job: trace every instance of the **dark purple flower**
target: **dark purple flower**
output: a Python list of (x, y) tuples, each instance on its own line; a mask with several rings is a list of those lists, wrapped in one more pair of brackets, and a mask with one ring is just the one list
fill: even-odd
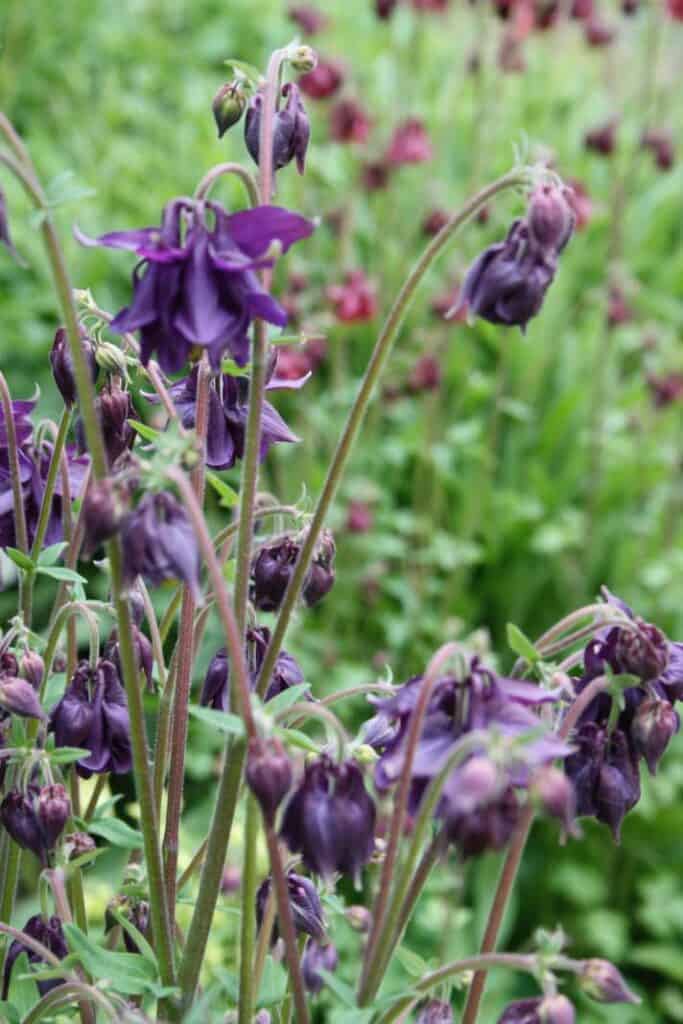
[(303, 4), (290, 6), (287, 11), (288, 16), (298, 27), (305, 35), (315, 35), (324, 29), (328, 23), (328, 17), (321, 11), (315, 7)]
[[(132, 622), (131, 627), (135, 664), (138, 671), (143, 673), (148, 691), (154, 692), (153, 671), (154, 656), (152, 644), (148, 637), (142, 632), (136, 624)], [(106, 658), (114, 663), (121, 679), (123, 675), (123, 671), (120, 656), (120, 646), (118, 638), (118, 632), (115, 628), (111, 633), (104, 652)]]
[(262, 611), (278, 611), (283, 599), (301, 549), (300, 545), (294, 537), (286, 535), (263, 546), (253, 559), (251, 569), (251, 585), (250, 596), (256, 608)]
[(192, 526), (183, 507), (173, 495), (165, 492), (144, 495), (135, 510), (126, 516), (121, 527), (124, 581), (130, 587), (139, 574), (155, 587), (170, 579), (182, 580), (190, 587), (196, 601), (201, 595), (199, 583), (200, 560), (196, 537)]
[[(33, 426), (29, 417), (36, 405), (36, 400), (13, 400), (11, 405), (17, 445), (22, 448), (32, 438)], [(5, 419), (4, 407), (0, 402), (0, 448), (6, 448), (8, 444), (7, 429)]]
[[(303, 175), (305, 167), (305, 157), (310, 138), (310, 123), (301, 99), (298, 87), (290, 81), (282, 87), (281, 93), (287, 102), (275, 112), (273, 124), (272, 147), (273, 170), (278, 171), (295, 159), (298, 172)], [(259, 165), (260, 130), (263, 93), (259, 91), (249, 100), (245, 120), (245, 141), (247, 149), (255, 163)]]
[(13, 243), (11, 237), (8, 220), (6, 199), (4, 191), (0, 188), (0, 243), (6, 247), (17, 262), (23, 265), (24, 262), (20, 256)]
[(318, 994), (324, 986), (324, 979), (320, 972), (322, 970), (333, 973), (338, 964), (338, 955), (335, 946), (331, 943), (321, 943), (311, 937), (307, 942), (301, 960), (302, 975), (306, 989), (313, 994)]
[(320, 602), (330, 590), (334, 584), (336, 576), (334, 564), (336, 552), (336, 546), (331, 531), (323, 530), (315, 550), (302, 590), (302, 598), (307, 607), (312, 607)]
[(645, 760), (652, 775), (656, 774), (658, 765), (669, 743), (680, 727), (679, 716), (668, 701), (654, 697), (645, 699), (640, 705), (633, 719), (631, 733), (636, 750)]
[[(67, 956), (69, 951), (64, 935), (60, 919), (56, 915), (46, 919), (39, 914), (29, 918), (22, 930), (26, 935), (42, 944), (61, 960)], [(6, 957), (3, 978), (2, 994), (1, 998), (6, 1001), (8, 994), (13, 966), (22, 953), (26, 953), (29, 963), (44, 965), (44, 959), (32, 949), (26, 946), (19, 940), (14, 940), (9, 947)], [(55, 978), (36, 983), (42, 997), (50, 991), (63, 983), (63, 979)]]
[(22, 717), (42, 720), (45, 716), (36, 690), (28, 680), (10, 676), (1, 676), (0, 681), (0, 708), (11, 714)]
[(356, 878), (374, 851), (375, 804), (365, 789), (362, 774), (356, 763), (351, 760), (338, 765), (324, 755), (306, 765), (303, 779), (285, 809), (281, 833), (291, 851), (301, 853), (303, 862), (310, 870), (327, 878), (337, 871)]
[(45, 666), (43, 658), (36, 652), (27, 649), (22, 656), (20, 663), (20, 670), (22, 677), (26, 679), (36, 691), (39, 691), (45, 672)]
[(85, 748), (91, 753), (77, 763), (77, 770), (81, 777), (88, 778), (94, 773), (100, 774), (105, 772), (122, 773), (130, 771), (132, 764), (129, 717), (126, 696), (113, 662), (101, 659), (93, 669), (87, 662), (81, 662), (63, 696), (51, 712), (49, 728), (55, 735), (56, 747), (71, 746)]
[(127, 486), (123, 486), (113, 477), (105, 477), (99, 480), (92, 480), (83, 501), (82, 510), (84, 530), (84, 553), (91, 554), (102, 544), (117, 534), (130, 505), (130, 493)]
[(38, 787), (32, 784), (26, 791), (12, 790), (7, 794), (0, 805), (0, 821), (11, 837), (21, 848), (31, 851), (39, 860), (43, 867), (48, 866), (48, 855), (50, 850), (45, 833), (37, 814)]
[(566, 759), (565, 769), (575, 788), (578, 816), (593, 816), (609, 826), (617, 842), (619, 842), (621, 825), (626, 813), (634, 807), (640, 796), (640, 784), (637, 754), (631, 741), (621, 729), (616, 729), (610, 734), (594, 722), (582, 723), (571, 740), (578, 749)]
[(265, 740), (261, 738), (252, 738), (249, 743), (245, 774), (246, 781), (259, 803), (266, 822), (272, 826), (278, 808), (291, 787), (293, 778), (292, 764), (283, 746), (278, 739)]
[[(322, 904), (316, 886), (309, 878), (289, 871), (287, 878), (289, 897), (295, 928), (299, 933), (308, 935), (319, 940), (324, 937), (325, 925)], [(271, 886), (271, 880), (268, 876), (258, 889), (256, 899), (256, 908), (257, 926), (261, 927)], [(278, 939), (277, 919), (273, 925), (272, 939), (273, 943)]]
[(566, 997), (558, 994), (553, 996), (537, 997), (517, 1001), (508, 1005), (498, 1020), (497, 1024), (575, 1024), (575, 1012), (573, 1006)]
[[(315, 225), (304, 218), (279, 207), (263, 206), (229, 215), (218, 203), (195, 204), (185, 199), (175, 199), (165, 206), (161, 227), (110, 233), (93, 240), (77, 232), (78, 239), (86, 245), (101, 245), (132, 250), (141, 258), (133, 273), (133, 303), (117, 314), (110, 327), (119, 333), (140, 330), (142, 363), (146, 365), (155, 351), (162, 370), (172, 373), (183, 369), (195, 345), (207, 350), (216, 370), (225, 351), (240, 365), (247, 363), (249, 352), (248, 330), (253, 316), (283, 327), (286, 322), (286, 313), (262, 286), (255, 271), (273, 263), (268, 251), (276, 241), (284, 253), (296, 241), (311, 234)], [(214, 219), (211, 228), (206, 223), (207, 210)]]
[[(77, 392), (72, 355), (67, 333), (65, 327), (59, 327), (56, 331), (50, 355), (50, 361), (55, 382), (65, 404), (69, 408), (73, 406), (77, 400)], [(98, 378), (98, 365), (96, 361), (94, 345), (84, 330), (81, 330), (81, 345), (85, 360), (93, 382)]]
[(71, 803), (63, 784), (51, 784), (41, 788), (37, 796), (36, 809), (37, 817), (43, 832), (48, 850), (54, 847), (66, 824), (71, 814)]
[[(206, 455), (206, 464), (213, 469), (230, 469), (243, 457), (248, 413), (249, 382), (247, 378), (225, 374), (214, 377), (210, 381)], [(285, 442), (291, 443), (299, 440), (270, 403), (264, 401), (262, 411), (260, 441), (260, 458), (264, 459), (273, 444)], [(184, 427), (191, 429), (195, 424), (198, 368), (194, 367), (188, 376), (170, 385), (169, 390)], [(273, 375), (271, 370), (266, 390), (300, 388), (311, 374), (307, 374), (295, 380), (285, 380)], [(158, 404), (159, 400), (156, 395), (146, 395), (153, 404)]]
[[(226, 650), (222, 647), (214, 656), (209, 664), (200, 696), (200, 704), (222, 711), (229, 711), (229, 661)], [(281, 650), (276, 660), (274, 670), (265, 693), (266, 702), (287, 689), (305, 682), (304, 675), (296, 659), (285, 650)], [(270, 639), (270, 631), (265, 627), (248, 628), (246, 636), (245, 653), (251, 685), (255, 685)]]

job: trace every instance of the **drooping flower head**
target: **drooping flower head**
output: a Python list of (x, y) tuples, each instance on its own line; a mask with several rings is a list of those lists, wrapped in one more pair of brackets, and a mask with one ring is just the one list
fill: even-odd
[(155, 587), (167, 580), (183, 580), (192, 590), (197, 601), (201, 596), (199, 584), (200, 558), (195, 533), (182, 505), (172, 494), (164, 492), (145, 495), (134, 510), (125, 517), (121, 526), (121, 539), (123, 551), (123, 572), (125, 585), (132, 586), (139, 574)]
[[(40, 913), (28, 919), (22, 930), (26, 935), (42, 944), (61, 960), (67, 956), (69, 951), (63, 931), (60, 918), (56, 916), (44, 918)], [(14, 940), (9, 947), (5, 961), (1, 999), (6, 1000), (8, 995), (12, 971), (15, 963), (22, 953), (26, 953), (29, 964), (44, 965), (43, 958), (31, 948), (26, 946), (19, 940)], [(64, 983), (64, 979), (54, 978), (36, 982), (40, 995), (44, 996), (54, 988)]]
[(71, 804), (63, 786), (59, 784), (45, 786), (41, 788), (31, 783), (25, 791), (14, 789), (7, 793), (0, 807), (0, 821), (11, 837), (19, 846), (32, 852), (38, 859), (43, 867), (48, 866), (51, 854), (60, 835), (71, 813)]
[(280, 327), (286, 324), (286, 313), (262, 286), (255, 271), (272, 265), (271, 245), (276, 242), (283, 253), (296, 241), (313, 233), (313, 223), (280, 207), (262, 206), (229, 215), (218, 202), (195, 203), (182, 198), (170, 201), (164, 209), (161, 226), (106, 234), (94, 240), (77, 231), (77, 237), (84, 245), (98, 245), (133, 250), (140, 259), (133, 272), (133, 302), (119, 312), (110, 325), (116, 333), (140, 331), (141, 357), (144, 366), (155, 353), (162, 370), (172, 373), (182, 370), (195, 346), (208, 351), (213, 368), (218, 370), (222, 356), (227, 353), (241, 366), (247, 362), (249, 349), (248, 332), (252, 318), (259, 317)]
[[(325, 935), (325, 923), (321, 900), (316, 887), (311, 879), (291, 871), (287, 875), (287, 880), (290, 904), (292, 911), (295, 929), (301, 934), (305, 934), (320, 940)], [(256, 897), (256, 911), (257, 925), (260, 929), (265, 914), (266, 906), (271, 889), (271, 880), (268, 876), (259, 887)], [(279, 933), (276, 920), (272, 934), (272, 942), (276, 941)]]
[(330, 134), (333, 140), (342, 143), (365, 143), (369, 137), (371, 124), (366, 112), (357, 101), (349, 98), (338, 101), (330, 110), (329, 121)]
[(324, 970), (331, 973), (335, 971), (338, 964), (338, 954), (335, 946), (330, 942), (320, 942), (311, 937), (307, 942), (301, 960), (301, 969), (303, 979), (306, 989), (314, 995), (319, 993), (324, 985), (324, 979), (320, 971)]
[(343, 84), (345, 76), (344, 68), (338, 61), (328, 60), (319, 60), (316, 67), (299, 78), (298, 84), (302, 92), (313, 99), (324, 99), (328, 98), (337, 92)]
[(81, 662), (61, 699), (50, 712), (49, 730), (54, 732), (56, 746), (80, 747), (90, 751), (89, 755), (76, 763), (78, 774), (85, 778), (106, 772), (125, 773), (131, 770), (132, 762), (129, 716), (126, 695), (113, 662), (101, 659), (93, 669), (88, 662)]
[[(282, 88), (281, 93), (285, 100), (285, 104), (275, 111), (273, 126), (272, 146), (273, 170), (281, 170), (295, 159), (298, 172), (303, 175), (305, 167), (305, 159), (310, 137), (310, 123), (303, 104), (298, 86), (289, 81)], [(245, 144), (254, 162), (259, 165), (263, 93), (259, 90), (251, 98), (248, 105), (245, 120)]]
[[(222, 647), (214, 656), (209, 664), (200, 696), (200, 704), (222, 711), (229, 711), (229, 692), (230, 670), (229, 661), (226, 649)], [(296, 659), (285, 650), (280, 650), (265, 695), (266, 702), (288, 688), (304, 683), (304, 675)], [(251, 685), (255, 685), (270, 639), (270, 630), (265, 627), (256, 627), (247, 629), (245, 647), (245, 654)]]
[(330, 286), (327, 290), (327, 295), (333, 306), (335, 316), (340, 322), (348, 323), (369, 321), (376, 315), (378, 302), (377, 295), (377, 289), (374, 283), (369, 280), (362, 269), (357, 269), (346, 273), (342, 284)]

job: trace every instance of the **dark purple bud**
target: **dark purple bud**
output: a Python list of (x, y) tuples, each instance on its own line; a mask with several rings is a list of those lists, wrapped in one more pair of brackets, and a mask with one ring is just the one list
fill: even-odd
[(124, 578), (126, 585), (131, 586), (139, 574), (154, 587), (170, 579), (184, 581), (192, 590), (196, 602), (202, 597), (199, 584), (200, 560), (195, 532), (183, 507), (171, 493), (161, 492), (144, 496), (134, 511), (125, 517), (121, 530)]
[[(60, 919), (55, 916), (45, 919), (39, 914), (30, 918), (23, 927), (22, 931), (31, 938), (39, 942), (52, 952), (58, 959), (63, 960), (68, 954), (68, 947), (64, 935)], [(7, 999), (13, 966), (16, 961), (22, 953), (27, 953), (28, 963), (44, 965), (44, 959), (32, 949), (26, 946), (19, 940), (14, 940), (9, 947), (6, 958), (4, 971), (1, 999)], [(45, 996), (50, 991), (63, 983), (64, 979), (56, 978), (36, 983), (41, 996)]]
[(671, 136), (668, 132), (656, 129), (650, 129), (644, 133), (641, 139), (641, 146), (648, 149), (653, 153), (657, 167), (663, 171), (668, 171), (673, 167), (675, 160), (675, 153), (673, 140)]
[(126, 514), (129, 510), (130, 505), (128, 488), (119, 484), (110, 476), (90, 483), (83, 502), (82, 512), (84, 527), (84, 551), (91, 555), (98, 547), (117, 533)]
[(375, 9), (377, 17), (383, 20), (388, 20), (393, 13), (398, 4), (398, 0), (375, 0)]
[(6, 711), (20, 717), (31, 718), (40, 720), (46, 717), (41, 705), (38, 694), (29, 681), (21, 678), (5, 677), (0, 680), (0, 706)]
[(324, 530), (320, 539), (305, 581), (302, 593), (304, 602), (308, 607), (312, 607), (321, 601), (333, 586), (335, 579), (335, 572), (334, 563), (336, 548), (332, 533), (328, 530)]
[(305, 74), (298, 80), (298, 85), (304, 94), (314, 99), (326, 99), (338, 91), (344, 82), (345, 74), (343, 66), (336, 61), (320, 60), (316, 67)]
[(96, 848), (96, 843), (93, 837), (87, 833), (83, 832), (72, 832), (65, 837), (63, 843), (63, 849), (67, 860), (71, 861), (90, 853), (94, 852)]
[[(127, 919), (142, 933), (143, 937), (148, 939), (150, 934), (150, 912), (149, 903), (144, 900), (137, 900), (123, 912)], [(123, 928), (123, 939), (126, 950), (130, 953), (140, 953), (141, 951), (133, 937)]]
[[(148, 637), (135, 625), (131, 623), (131, 631), (135, 664), (138, 671), (143, 673), (145, 677), (146, 687), (149, 692), (154, 692), (153, 671), (154, 658), (152, 644)], [(114, 664), (120, 677), (124, 674), (120, 657), (120, 644), (118, 638), (118, 631), (113, 629), (105, 650), (105, 657), (109, 658)]]
[(538, 1008), (542, 1000), (540, 997), (535, 997), (516, 1001), (508, 1005), (498, 1019), (497, 1024), (539, 1024)]
[(644, 683), (655, 679), (666, 670), (669, 656), (669, 644), (663, 633), (655, 626), (637, 619), (638, 630), (619, 629), (615, 652), (615, 658), (620, 670), (638, 676)]
[(338, 955), (335, 946), (331, 943), (321, 944), (311, 937), (306, 944), (301, 962), (301, 967), (303, 979), (306, 989), (313, 994), (318, 994), (324, 986), (324, 980), (319, 971), (323, 970), (334, 973), (338, 963)]
[(44, 868), (48, 865), (48, 846), (44, 832), (36, 812), (36, 801), (38, 790), (36, 786), (30, 786), (26, 794), (18, 790), (11, 790), (5, 797), (0, 806), (0, 820), (11, 837), (19, 846), (32, 852), (39, 860)]
[(224, 647), (214, 655), (209, 664), (200, 695), (200, 705), (208, 706), (221, 711), (229, 711), (229, 663), (226, 650)]
[(23, 260), (20, 257), (11, 239), (5, 194), (0, 188), (0, 244), (4, 245), (18, 263), (23, 264)]
[(555, 185), (547, 184), (538, 187), (531, 195), (527, 213), (527, 219), (530, 235), (539, 246), (560, 252), (567, 243), (573, 231), (575, 220), (572, 210), (565, 196), (565, 190)]
[(130, 393), (122, 389), (115, 383), (111, 383), (107, 388), (103, 389), (96, 402), (98, 409), (106, 452), (110, 467), (125, 452), (133, 447), (136, 434), (134, 429), (127, 420), (137, 417)]
[(316, 873), (328, 878), (336, 871), (357, 877), (374, 852), (375, 806), (365, 788), (360, 768), (351, 760), (338, 765), (325, 756), (306, 764), (304, 776), (285, 809), (281, 833), (291, 851), (301, 853), (304, 864)]
[(612, 963), (598, 958), (586, 960), (583, 969), (578, 976), (582, 990), (593, 999), (602, 1003), (628, 1003), (637, 1004), (641, 1000), (628, 987), (617, 968)]
[(42, 787), (38, 795), (36, 803), (37, 817), (43, 832), (48, 850), (53, 849), (71, 814), (71, 803), (63, 784), (53, 784)]
[(562, 771), (551, 766), (544, 766), (532, 778), (530, 788), (531, 795), (537, 800), (544, 812), (560, 821), (564, 829), (571, 834), (575, 834), (576, 797), (572, 783)]
[(277, 809), (291, 787), (293, 775), (291, 762), (282, 744), (276, 739), (268, 741), (257, 738), (250, 740), (245, 774), (247, 783), (258, 800), (265, 819), (269, 826), (273, 824)]
[[(286, 102), (275, 114), (273, 125), (273, 166), (276, 171), (283, 168), (295, 159), (299, 173), (303, 173), (305, 166), (305, 158), (310, 136), (310, 124), (297, 86), (290, 82), (282, 87), (282, 96), (286, 98)], [(250, 100), (247, 109), (245, 121), (245, 141), (247, 149), (255, 163), (259, 164), (260, 129), (263, 98), (262, 92), (257, 92)]]
[(242, 84), (238, 79), (221, 86), (215, 95), (211, 105), (218, 132), (219, 139), (241, 119), (247, 103), (247, 98)]
[[(76, 402), (78, 398), (71, 350), (67, 332), (64, 327), (59, 327), (56, 331), (50, 355), (50, 361), (55, 382), (57, 387), (66, 406), (70, 409)], [(96, 380), (98, 375), (98, 367), (95, 356), (95, 347), (85, 331), (81, 330), (81, 347), (93, 384)]]
[(284, 536), (260, 549), (252, 563), (251, 572), (251, 598), (256, 608), (262, 611), (277, 611), (281, 604), (300, 551), (300, 545), (290, 536)]
[(0, 655), (0, 677), (10, 676), (15, 677), (20, 675), (19, 665), (16, 657), (11, 651), (5, 650)]
[(500, 850), (508, 843), (519, 817), (519, 804), (513, 788), (508, 786), (502, 794), (487, 804), (468, 811), (444, 812), (444, 822), (449, 839), (456, 845), (463, 859), (479, 855), (489, 850)]
[(609, 826), (617, 843), (620, 841), (621, 824), (625, 815), (637, 802), (640, 796), (640, 782), (636, 755), (629, 747), (627, 738), (621, 730), (616, 729), (609, 738), (604, 761), (599, 770), (594, 797), (597, 818)]
[[(318, 940), (323, 938), (325, 930), (324, 914), (319, 894), (313, 882), (309, 878), (289, 871), (287, 878), (290, 904), (295, 928), (299, 933), (309, 935)], [(271, 887), (271, 880), (268, 876), (257, 890), (256, 906), (257, 927), (261, 928)], [(278, 941), (277, 919), (273, 926), (272, 942)]]
[(659, 762), (672, 738), (679, 729), (679, 718), (670, 702), (656, 698), (648, 698), (640, 704), (631, 726), (631, 734), (636, 750), (645, 760), (652, 775), (656, 774)]
[(20, 667), (21, 674), (31, 685), (37, 691), (39, 690), (45, 673), (45, 667), (43, 659), (37, 652), (27, 650), (21, 658)]
[(433, 999), (423, 1006), (418, 1015), (416, 1024), (454, 1024), (454, 1018), (452, 1009), (449, 1003), (437, 999)]
[(612, 119), (604, 124), (588, 131), (584, 137), (584, 144), (586, 148), (605, 156), (610, 156), (614, 152), (616, 145), (616, 136), (617, 124), (616, 120)]

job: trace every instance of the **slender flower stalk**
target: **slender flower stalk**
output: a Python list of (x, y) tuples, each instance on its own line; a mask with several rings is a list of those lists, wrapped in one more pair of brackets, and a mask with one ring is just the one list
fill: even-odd
[(256, 206), (259, 202), (259, 190), (252, 174), (240, 164), (232, 162), (226, 162), (213, 166), (199, 183), (194, 194), (196, 199), (201, 200), (206, 199), (216, 182), (223, 176), (230, 174), (237, 176), (244, 184), (251, 205)]
[(270, 864), (277, 904), (278, 926), (284, 941), (287, 964), (289, 971), (289, 980), (293, 995), (297, 1024), (308, 1024), (309, 1016), (300, 964), (300, 960), (289, 895), (289, 889), (276, 834), (273, 825), (264, 818), (264, 826), (268, 848)]
[(240, 973), (238, 1012), (238, 1024), (251, 1024), (255, 1003), (258, 993), (254, 985), (253, 955), (256, 939), (256, 921), (255, 912), (257, 883), (257, 860), (256, 855), (260, 818), (258, 803), (250, 792), (247, 796), (243, 865), (241, 880)]
[[(41, 551), (47, 528), (58, 473), (63, 464), (62, 458), (71, 421), (71, 409), (65, 408), (62, 413), (45, 484), (36, 532), (31, 552), (32, 559), (36, 561)], [(69, 502), (65, 500), (65, 507), (70, 506)]]

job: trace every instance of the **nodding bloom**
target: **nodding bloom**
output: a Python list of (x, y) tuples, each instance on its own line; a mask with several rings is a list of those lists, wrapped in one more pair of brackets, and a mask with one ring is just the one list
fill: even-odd
[(378, 18), (385, 20), (391, 16), (398, 5), (398, 0), (375, 0), (375, 11)]
[[(209, 664), (200, 696), (200, 704), (222, 711), (228, 711), (230, 698), (229, 686), (230, 674), (229, 660), (226, 649), (222, 647), (214, 656)], [(265, 693), (266, 701), (291, 687), (304, 683), (304, 675), (296, 659), (285, 650), (281, 650), (276, 660), (272, 675)], [(265, 627), (257, 627), (246, 630), (245, 654), (251, 685), (255, 685), (270, 639), (270, 630)]]
[(385, 156), (386, 161), (389, 165), (394, 167), (425, 162), (431, 160), (433, 156), (433, 148), (423, 122), (417, 118), (409, 118), (398, 125), (395, 129)]
[(285, 808), (281, 831), (282, 836), (292, 853), (301, 853), (303, 862), (309, 870), (328, 878), (336, 872), (349, 875), (357, 880), (361, 870), (373, 855), (376, 812), (374, 802), (366, 791), (361, 770), (355, 762), (350, 760), (337, 765), (325, 754), (305, 765), (304, 776)]
[[(39, 445), (34, 442), (31, 423), (28, 417), (35, 405), (35, 401), (13, 401), (12, 405), (13, 417), (17, 439), (19, 470), (29, 545), (34, 541), (53, 450), (53, 443), (43, 440)], [(14, 503), (9, 463), (7, 429), (2, 408), (0, 408), (0, 547), (17, 546), (14, 517)], [(58, 473), (48, 519), (44, 541), (45, 547), (63, 540), (62, 505), (65, 496), (63, 475)], [(67, 445), (65, 451), (69, 489), (68, 498), (72, 501), (80, 497), (89, 464), (89, 457), (78, 455), (73, 445)]]
[[(301, 550), (299, 539), (291, 535), (284, 535), (261, 547), (252, 562), (250, 597), (260, 611), (277, 611), (283, 600)], [(316, 546), (302, 589), (302, 599), (309, 608), (320, 602), (333, 586), (335, 579), (334, 559), (336, 550), (333, 536), (329, 530), (323, 530)]]
[(317, 66), (312, 70), (301, 76), (298, 80), (298, 84), (302, 92), (313, 99), (325, 99), (335, 94), (343, 84), (345, 77), (344, 67), (338, 61), (326, 60), (319, 60)]
[(346, 272), (342, 285), (328, 286), (327, 295), (333, 306), (335, 317), (343, 323), (363, 322), (373, 319), (377, 312), (377, 288), (367, 277), (364, 271), (360, 269)]
[(623, 690), (623, 708), (614, 721), (612, 713), (613, 697), (601, 692), (585, 709), (572, 740), (577, 749), (566, 760), (565, 769), (575, 788), (578, 815), (593, 816), (608, 825), (618, 842), (624, 816), (637, 802), (640, 796), (639, 759), (643, 757), (653, 775), (669, 742), (679, 728), (679, 718), (673, 707), (674, 702), (683, 697), (683, 645), (669, 641), (657, 627), (638, 618), (625, 603), (604, 589), (607, 602), (625, 615), (625, 626), (613, 626), (603, 630), (586, 646), (584, 653), (584, 674), (574, 683), (579, 693), (593, 680), (607, 672), (637, 676), (640, 682)]
[[(206, 448), (206, 465), (216, 469), (227, 469), (243, 458), (248, 414), (249, 380), (245, 377), (225, 374), (212, 377), (209, 386), (209, 397)], [(269, 402), (263, 402), (259, 455), (262, 461), (272, 446), (278, 443), (293, 443), (301, 440), (289, 428), (277, 411)], [(198, 368), (194, 367), (188, 376), (177, 381), (168, 389), (184, 427), (190, 429), (195, 427)], [(310, 372), (305, 372), (294, 380), (277, 376), (276, 361), (268, 368), (266, 390), (298, 389), (310, 378)], [(158, 396), (147, 394), (147, 400), (158, 405)]]
[(101, 658), (94, 668), (84, 661), (80, 663), (63, 696), (50, 713), (49, 730), (54, 733), (56, 746), (80, 747), (90, 751), (89, 755), (76, 763), (78, 774), (87, 779), (94, 773), (112, 772), (118, 774), (130, 772), (132, 764), (129, 717), (126, 696), (114, 664)]
[[(311, 879), (291, 871), (287, 875), (289, 898), (295, 928), (299, 933), (308, 935), (318, 940), (323, 939), (325, 932), (325, 923), (322, 905), (318, 891)], [(268, 876), (258, 889), (256, 897), (256, 911), (257, 927), (261, 928), (268, 898), (271, 890), (271, 880)], [(271, 942), (277, 941), (279, 933), (276, 919), (273, 928)]]
[(651, 129), (643, 133), (641, 140), (641, 146), (651, 151), (655, 158), (656, 166), (663, 171), (668, 171), (673, 167), (675, 156), (674, 145), (672, 137), (669, 132), (659, 129)]
[(123, 552), (123, 574), (125, 585), (132, 586), (139, 575), (152, 585), (157, 586), (167, 580), (182, 580), (189, 586), (196, 602), (201, 596), (199, 581), (200, 571), (200, 557), (194, 530), (183, 507), (172, 494), (164, 492), (145, 495), (134, 510), (123, 519), (120, 532)]
[(19, 846), (32, 852), (44, 868), (49, 865), (50, 857), (71, 813), (71, 804), (63, 786), (58, 784), (48, 785), (41, 788), (32, 784), (23, 792), (16, 789), (9, 791), (0, 805), (0, 820), (11, 837)]
[(331, 137), (334, 141), (342, 143), (365, 143), (369, 138), (371, 124), (367, 114), (358, 102), (352, 99), (344, 99), (339, 101), (331, 108), (329, 116), (329, 129)]
[(313, 994), (318, 994), (324, 986), (324, 980), (320, 971), (334, 972), (338, 964), (338, 954), (335, 946), (329, 942), (320, 942), (311, 937), (307, 942), (302, 955), (301, 964), (302, 977), (307, 990)]
[(604, 156), (610, 156), (615, 150), (617, 138), (617, 131), (618, 121), (613, 118), (608, 121), (586, 132), (584, 139), (585, 148)]
[[(273, 170), (281, 170), (295, 159), (298, 172), (302, 175), (305, 169), (305, 159), (310, 137), (310, 123), (300, 95), (298, 86), (289, 81), (282, 87), (281, 94), (286, 100), (285, 104), (275, 111), (273, 123), (272, 146)], [(258, 91), (250, 98), (245, 117), (245, 143), (248, 151), (255, 163), (259, 166), (261, 121), (262, 117), (263, 91)]]
[(249, 742), (245, 773), (246, 781), (259, 803), (265, 820), (272, 825), (278, 808), (291, 787), (293, 778), (292, 764), (283, 746), (277, 738), (265, 739), (255, 736)]
[(683, 400), (683, 373), (674, 371), (662, 375), (648, 374), (647, 383), (649, 387), (655, 407), (659, 409)]
[(513, 223), (505, 240), (490, 246), (477, 258), (468, 271), (463, 284), (458, 312), (463, 303), (472, 314), (496, 324), (517, 325), (524, 331), (529, 320), (539, 312), (547, 290), (555, 276), (559, 255), (571, 237), (574, 225), (574, 216), (561, 188), (550, 184), (540, 186), (531, 196), (525, 217)]
[[(22, 930), (25, 934), (39, 942), (61, 960), (67, 957), (69, 951), (63, 931), (60, 918), (56, 916), (44, 918), (40, 913), (28, 919)], [(6, 1000), (8, 995), (12, 971), (15, 963), (22, 953), (26, 953), (29, 964), (44, 965), (45, 962), (41, 956), (30, 947), (26, 946), (19, 940), (14, 940), (9, 947), (5, 961), (1, 1000)], [(64, 983), (64, 979), (55, 978), (36, 982), (40, 995), (44, 996), (53, 989)]]
[(683, 21), (683, 0), (668, 0), (668, 9), (670, 16), (676, 20)]
[(240, 365), (245, 365), (249, 356), (248, 330), (254, 316), (283, 327), (287, 320), (284, 309), (264, 290), (255, 271), (272, 265), (272, 246), (276, 243), (281, 253), (313, 232), (313, 223), (280, 207), (266, 205), (229, 215), (217, 202), (196, 203), (181, 197), (165, 205), (161, 226), (106, 234), (94, 240), (77, 231), (76, 236), (84, 244), (130, 249), (140, 258), (133, 272), (133, 301), (112, 320), (111, 329), (118, 333), (140, 331), (141, 359), (145, 366), (154, 353), (163, 371), (175, 374), (185, 366), (195, 346), (208, 351), (213, 368), (218, 370), (222, 356), (227, 353)]
[[(436, 682), (429, 698), (412, 766), (409, 810), (415, 813), (431, 781), (440, 772), (460, 742), (472, 731), (486, 730), (508, 746), (507, 765), (497, 765), (487, 756), (484, 744), (453, 770), (446, 782), (435, 815), (443, 822), (448, 836), (464, 856), (473, 856), (488, 848), (498, 849), (506, 843), (518, 817), (519, 802), (515, 790), (527, 788), (535, 769), (569, 753), (572, 748), (541, 728), (541, 721), (533, 709), (557, 700), (559, 692), (545, 690), (534, 684), (499, 677), (473, 657), (463, 677), (448, 674)], [(392, 697), (372, 700), (378, 714), (367, 725), (365, 741), (381, 752), (375, 767), (375, 785), (380, 792), (387, 792), (398, 780), (404, 768), (407, 738), (422, 686), (422, 677), (416, 677), (397, 689)]]

